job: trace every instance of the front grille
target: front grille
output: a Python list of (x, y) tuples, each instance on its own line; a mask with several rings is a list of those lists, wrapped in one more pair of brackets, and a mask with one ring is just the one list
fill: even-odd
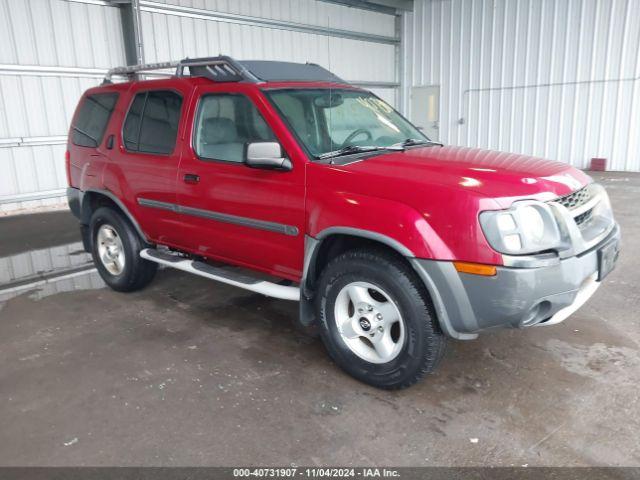
[[(565, 207), (571, 212), (571, 211), (580, 207), (588, 202), (593, 198), (594, 194), (591, 184), (553, 201), (559, 203)], [(592, 208), (574, 217), (576, 224), (580, 227), (587, 224), (591, 219), (593, 215), (593, 208)]]
[(579, 227), (584, 224), (588, 223), (591, 218), (592, 218), (593, 212), (593, 208), (575, 217), (574, 216), (574, 220)]
[(565, 207), (570, 210), (577, 208), (586, 203), (591, 199), (593, 195), (591, 189), (591, 185), (587, 185), (581, 189), (574, 192), (565, 196), (559, 198), (554, 201), (559, 203)]

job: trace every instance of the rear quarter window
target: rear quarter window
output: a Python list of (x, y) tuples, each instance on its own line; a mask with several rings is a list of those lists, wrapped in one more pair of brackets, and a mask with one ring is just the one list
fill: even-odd
[(82, 101), (77, 115), (72, 126), (71, 139), (73, 144), (85, 147), (96, 147), (101, 143), (110, 118), (118, 98), (118, 93), (100, 93), (86, 96)]
[(180, 95), (172, 91), (148, 91), (138, 93), (135, 97), (127, 114), (123, 128), (123, 140), (127, 151), (168, 155), (174, 150), (180, 118), (182, 99)]

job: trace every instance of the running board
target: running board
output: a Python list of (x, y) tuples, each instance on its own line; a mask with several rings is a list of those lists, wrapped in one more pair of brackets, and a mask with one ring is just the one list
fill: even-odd
[(247, 275), (228, 271), (224, 269), (212, 266), (206, 263), (189, 259), (154, 249), (145, 249), (140, 252), (140, 256), (145, 259), (169, 267), (184, 271), (213, 280), (279, 299), (298, 301), (300, 300), (300, 291), (299, 287), (288, 286), (280, 285), (275, 283), (253, 278)]

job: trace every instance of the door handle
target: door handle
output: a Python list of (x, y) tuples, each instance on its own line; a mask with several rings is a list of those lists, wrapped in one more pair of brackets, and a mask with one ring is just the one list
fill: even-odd
[(183, 178), (184, 182), (190, 184), (196, 184), (198, 183), (200, 179), (199, 175), (195, 174), (185, 174)]

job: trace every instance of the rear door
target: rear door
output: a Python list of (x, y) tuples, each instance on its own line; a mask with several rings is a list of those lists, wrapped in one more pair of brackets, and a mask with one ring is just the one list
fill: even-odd
[(251, 168), (244, 163), (246, 145), (251, 142), (278, 141), (289, 154), (295, 149), (293, 141), (280, 120), (267, 105), (265, 98), (253, 86), (227, 85), (201, 86), (194, 94), (190, 113), (191, 135), (186, 135), (177, 182), (178, 202), (182, 210), (182, 222), (186, 239), (192, 252), (257, 269), (286, 278), (298, 280), (302, 274), (304, 239), (304, 161), (302, 157), (288, 155), (293, 165), (292, 171), (282, 171)]
[(180, 156), (180, 133), (185, 125), (182, 113), (191, 90), (187, 87), (153, 82), (153, 88), (149, 88), (149, 83), (142, 82), (133, 86), (117, 129), (109, 133), (117, 139), (117, 147), (112, 149), (110, 167), (105, 175), (105, 187), (115, 193), (134, 216), (147, 236), (156, 242), (168, 245), (180, 246), (179, 220), (173, 209), (176, 202), (176, 178)]

